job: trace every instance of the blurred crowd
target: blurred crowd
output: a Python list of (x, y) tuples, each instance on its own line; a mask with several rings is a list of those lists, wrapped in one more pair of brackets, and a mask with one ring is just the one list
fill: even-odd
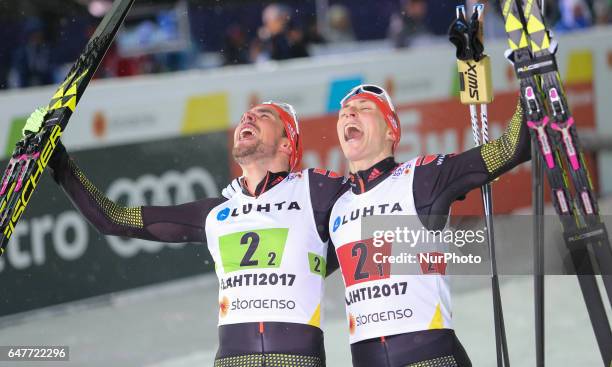
[[(279, 3), (252, 1), (248, 5), (229, 2), (225, 5), (212, 5), (195, 0), (188, 0), (189, 44), (178, 50), (127, 55), (114, 44), (96, 77), (117, 77), (180, 70), (197, 67), (256, 63), (312, 56), (312, 48), (317, 45), (332, 48), (336, 45), (375, 40), (386, 40), (396, 48), (417, 47), (437, 42), (445, 42), (447, 28), (454, 16), (458, 0), (378, 0), (374, 2), (365, 0), (330, 0), (324, 9), (319, 9), (314, 0)], [(0, 22), (0, 35), (4, 41), (0, 46), (0, 89), (43, 85), (57, 82), (62, 79), (66, 68), (77, 56), (100, 19), (88, 13), (59, 21), (51, 17), (40, 17), (35, 14), (19, 21)], [(612, 23), (612, 0), (545, 0), (546, 18), (556, 34)], [(505, 37), (498, 1), (479, 0), (486, 4), (485, 23), (485, 38)], [(215, 55), (212, 62), (202, 61), (202, 55)], [(467, 0), (467, 6), (471, 7), (477, 0)]]

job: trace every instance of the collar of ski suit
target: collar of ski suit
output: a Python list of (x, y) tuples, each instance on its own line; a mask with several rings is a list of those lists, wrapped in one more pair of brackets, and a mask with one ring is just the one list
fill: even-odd
[(281, 182), (289, 175), (289, 171), (273, 172), (268, 171), (266, 175), (259, 183), (255, 188), (254, 193), (250, 192), (250, 191), (244, 178), (241, 181), (241, 185), (242, 191), (245, 195), (254, 197), (258, 197), (275, 186)]
[(355, 173), (350, 173), (349, 180), (353, 193), (360, 194), (370, 190), (389, 176), (398, 165), (398, 164), (393, 157), (389, 157), (380, 161), (369, 168)]

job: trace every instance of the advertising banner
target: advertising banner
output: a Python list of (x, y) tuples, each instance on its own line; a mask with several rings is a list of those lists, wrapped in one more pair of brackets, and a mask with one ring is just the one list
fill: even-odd
[[(0, 301), (0, 316), (65, 302), (211, 271), (215, 268), (204, 244), (166, 244), (134, 239), (101, 236), (73, 207), (64, 193), (49, 175), (45, 175), (22, 220), (17, 227), (4, 256), (0, 258), (0, 278), (4, 284)], [(223, 134), (210, 134), (205, 136), (199, 135), (104, 149), (82, 151), (71, 155), (93, 184), (115, 202), (131, 207), (147, 204), (170, 205), (188, 202), (207, 197), (217, 197), (228, 182), (228, 165), (225, 152), (226, 148)]]

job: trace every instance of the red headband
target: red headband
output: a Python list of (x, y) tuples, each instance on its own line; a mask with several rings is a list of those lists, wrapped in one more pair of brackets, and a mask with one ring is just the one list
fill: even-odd
[(397, 114), (392, 110), (391, 106), (382, 99), (370, 93), (359, 93), (349, 98), (345, 103), (345, 104), (353, 100), (362, 99), (366, 99), (371, 101), (375, 103), (382, 113), (385, 121), (387, 125), (391, 130), (394, 136), (393, 152), (395, 150), (401, 138), (401, 128)]
[(292, 150), (290, 158), (290, 171), (293, 171), (299, 164), (301, 160), (303, 152), (300, 135), (298, 131), (297, 124), (298, 123), (292, 115), (286, 111), (281, 107), (273, 103), (267, 103), (260, 106), (268, 106), (273, 108), (278, 113), (280, 118), (283, 123), (286, 134), (290, 141), (291, 142)]

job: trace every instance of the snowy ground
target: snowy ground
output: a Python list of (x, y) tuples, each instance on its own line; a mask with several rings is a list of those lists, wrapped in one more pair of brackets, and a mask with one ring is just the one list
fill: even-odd
[[(217, 283), (213, 275), (207, 275), (114, 295), (113, 297), (77, 303), (15, 317), (0, 319), (0, 345), (35, 345), (46, 344), (70, 346), (70, 362), (26, 362), (28, 366), (119, 366), (168, 367), (211, 366), (216, 344), (215, 320), (217, 313), (216, 297)], [(601, 360), (575, 276), (551, 276), (546, 278), (546, 364), (553, 366), (601, 366)], [(492, 326), (492, 308), (488, 278), (466, 278), (454, 279), (457, 291), (453, 295), (455, 327), (475, 366), (495, 366), (494, 332)], [(515, 277), (502, 281), (502, 296), (511, 360), (514, 366), (534, 366), (533, 298), (532, 281), (530, 277)], [(328, 283), (325, 328), (328, 366), (337, 367), (350, 366), (347, 331), (342, 303), (341, 280), (334, 274)], [(8, 362), (0, 362), (0, 366), (9, 366)], [(14, 365), (25, 366), (22, 362)]]

